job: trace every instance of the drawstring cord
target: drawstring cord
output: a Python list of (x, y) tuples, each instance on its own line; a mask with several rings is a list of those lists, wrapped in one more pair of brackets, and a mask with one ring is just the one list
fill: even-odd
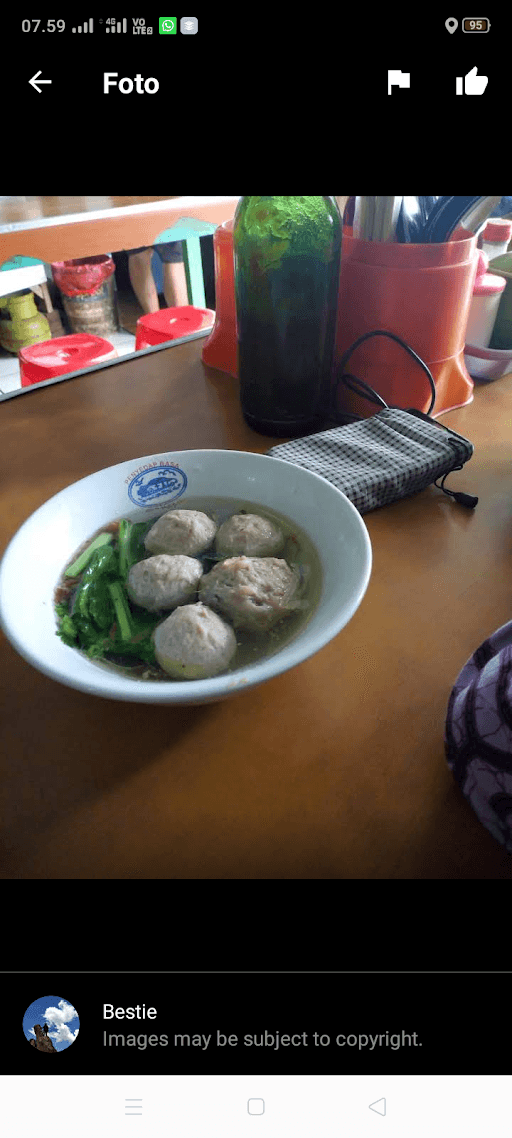
[(451, 496), (460, 504), (469, 508), (474, 508), (478, 502), (478, 497), (459, 492), (454, 492), (444, 487), (444, 482), (448, 475), (463, 468), (462, 464), (454, 467), (443, 476), (440, 485), (438, 480), (433, 483), (446, 494)]

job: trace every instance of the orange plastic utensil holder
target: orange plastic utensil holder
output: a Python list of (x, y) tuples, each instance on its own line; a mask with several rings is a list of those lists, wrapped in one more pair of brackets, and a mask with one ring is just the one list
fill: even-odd
[[(432, 417), (472, 401), (473, 383), (464, 364), (465, 336), (477, 265), (476, 236), (440, 244), (410, 244), (369, 242), (354, 238), (350, 228), (345, 227), (342, 246), (335, 359), (338, 365), (344, 352), (363, 334), (377, 329), (389, 331), (401, 337), (428, 365), (436, 385), (436, 400)], [(373, 337), (356, 348), (344, 369), (372, 386), (390, 405), (427, 411), (431, 398), (427, 377), (417, 363), (395, 342), (385, 337)], [(376, 407), (340, 384), (336, 396), (338, 409), (368, 417), (376, 412)]]

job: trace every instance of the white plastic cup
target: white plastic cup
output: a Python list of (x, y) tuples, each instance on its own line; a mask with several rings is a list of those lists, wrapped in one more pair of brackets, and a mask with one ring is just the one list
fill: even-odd
[(506, 280), (495, 275), (487, 272), (489, 261), (483, 250), (479, 250), (477, 271), (469, 314), (465, 340), (467, 345), (471, 345), (482, 348), (488, 347), (491, 339), (503, 290), (506, 284)]

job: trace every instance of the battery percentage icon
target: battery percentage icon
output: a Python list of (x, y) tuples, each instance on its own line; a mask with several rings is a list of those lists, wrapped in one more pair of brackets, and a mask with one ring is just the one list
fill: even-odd
[(489, 18), (465, 18), (462, 22), (462, 30), (466, 33), (473, 33), (477, 32), (480, 33), (489, 32), (491, 24)]

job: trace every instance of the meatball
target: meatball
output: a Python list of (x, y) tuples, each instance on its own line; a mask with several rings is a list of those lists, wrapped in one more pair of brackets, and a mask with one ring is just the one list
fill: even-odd
[(253, 514), (235, 514), (224, 522), (220, 527), (216, 536), (215, 547), (217, 554), (222, 557), (230, 557), (237, 554), (243, 554), (254, 557), (270, 557), (280, 552), (284, 546), (284, 538), (281, 530), (271, 521), (261, 516)]
[(290, 567), (285, 560), (276, 558), (252, 558), (241, 556), (224, 560), (202, 577), (199, 588), (199, 599), (227, 616), (236, 629), (251, 631), (265, 631), (296, 609), (305, 607), (306, 602), (298, 599), (300, 580), (298, 571)]
[(202, 603), (197, 603), (179, 607), (156, 628), (153, 634), (156, 658), (163, 669), (173, 678), (190, 679), (200, 679), (216, 675), (226, 669), (235, 653), (237, 645), (236, 638), (232, 628), (214, 612)]
[(200, 554), (210, 546), (216, 534), (217, 526), (207, 515), (199, 511), (182, 509), (170, 511), (159, 518), (151, 528), (145, 539), (146, 550), (152, 553), (185, 554), (191, 556)]
[(132, 566), (129, 572), (126, 584), (128, 595), (134, 603), (152, 612), (162, 609), (171, 609), (196, 598), (198, 583), (203, 571), (201, 563), (192, 557), (181, 555), (158, 554), (141, 561)]

